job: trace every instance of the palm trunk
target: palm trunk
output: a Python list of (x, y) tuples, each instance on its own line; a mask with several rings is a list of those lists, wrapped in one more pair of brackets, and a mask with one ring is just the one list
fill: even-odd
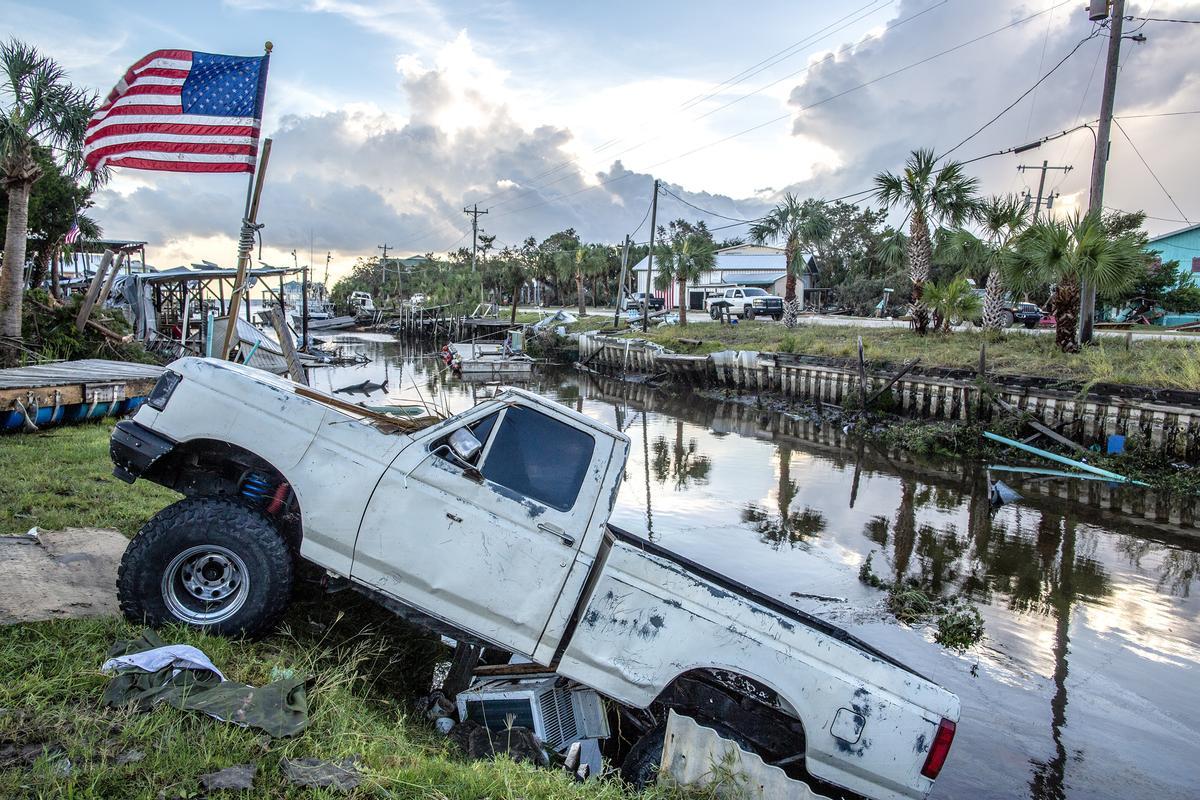
[(679, 326), (687, 326), (687, 300), (686, 287), (687, 283), (685, 274), (681, 273), (679, 277), (678, 285), (679, 289), (678, 307), (679, 317)]
[(1056, 320), (1056, 344), (1063, 352), (1070, 353), (1078, 352), (1080, 348), (1076, 336), (1079, 318), (1080, 288), (1076, 278), (1069, 275), (1061, 281), (1055, 292), (1053, 300), (1053, 310)]
[(932, 257), (932, 248), (930, 236), (923, 211), (919, 208), (914, 210), (910, 226), (910, 236), (908, 245), (912, 288), (912, 302), (910, 308), (913, 329), (920, 335), (925, 335), (928, 331), (930, 319), (930, 311), (923, 301), (923, 289), (930, 276)]
[(577, 272), (575, 276), (577, 291), (578, 311), (581, 318), (586, 315), (584, 288), (584, 278), (581, 272)]
[(47, 242), (43, 247), (36, 251), (29, 273), (28, 280), (28, 285), (32, 288), (39, 288), (42, 283), (45, 279), (49, 270), (51, 251)]
[(786, 273), (783, 322), (786, 328), (796, 328), (798, 316), (800, 311), (796, 295), (796, 278), (793, 267), (793, 263), (798, 245), (790, 238), (785, 247)]
[(1003, 313), (1005, 289), (998, 267), (993, 267), (988, 275), (985, 286), (983, 321), (984, 328), (999, 329), (1006, 327)]
[(5, 361), (15, 363), (17, 350), (14, 345), (20, 342), (22, 331), (22, 307), (28, 226), (29, 200), (33, 181), (8, 181), (8, 213), (3, 268), (0, 278), (0, 336), (7, 340), (0, 354)]
[(60, 283), (62, 260), (62, 246), (60, 245), (55, 251), (52, 257), (51, 266), (51, 292), (53, 297), (57, 299), (61, 298)]
[(515, 324), (519, 297), (524, 284), (523, 280), (514, 285), (513, 291), (510, 323)]

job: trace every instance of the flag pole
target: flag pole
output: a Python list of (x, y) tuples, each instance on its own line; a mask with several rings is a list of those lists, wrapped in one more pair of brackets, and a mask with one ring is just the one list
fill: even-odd
[[(264, 140), (256, 165), (248, 181), (246, 204), (239, 239), (237, 272), (230, 304), (226, 316), (226, 324), (221, 352), (223, 358), (233, 360), (231, 349), (241, 305), (245, 295), (251, 254), (253, 246), (258, 208), (267, 165), (269, 160), (272, 140), (268, 138)], [(264, 101), (265, 97), (266, 75), (273, 46), (272, 42), (267, 41), (264, 46), (265, 55), (260, 80)], [(262, 105), (259, 105), (260, 125)]]

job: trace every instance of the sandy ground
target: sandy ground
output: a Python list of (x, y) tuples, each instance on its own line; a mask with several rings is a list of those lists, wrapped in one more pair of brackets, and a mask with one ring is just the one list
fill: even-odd
[(118, 565), (128, 539), (115, 529), (72, 528), (59, 531), (39, 531), (36, 535), (0, 536), (0, 624), (80, 617), (114, 615), (119, 612), (115, 590)]

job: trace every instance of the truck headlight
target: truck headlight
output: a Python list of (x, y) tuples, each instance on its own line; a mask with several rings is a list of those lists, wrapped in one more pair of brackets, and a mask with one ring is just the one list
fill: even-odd
[(765, 301), (762, 299), (756, 299), (752, 301), (754, 306), (760, 306), (765, 305)]
[(146, 404), (159, 411), (163, 411), (172, 394), (183, 378), (180, 374), (166, 369), (156, 383), (146, 400)]

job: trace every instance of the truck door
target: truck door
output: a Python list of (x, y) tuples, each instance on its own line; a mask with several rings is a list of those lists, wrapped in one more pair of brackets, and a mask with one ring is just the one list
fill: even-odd
[[(532, 655), (555, 606), (595, 508), (613, 444), (609, 438), (581, 427), (548, 408), (514, 403), (497, 408), (493, 405), (463, 416), (459, 424), (439, 429), (401, 453), (388, 469), (367, 505), (356, 546), (351, 576), (414, 607), (515, 652)], [(465, 426), (483, 446), (465, 470), (448, 451), (449, 436)]]

